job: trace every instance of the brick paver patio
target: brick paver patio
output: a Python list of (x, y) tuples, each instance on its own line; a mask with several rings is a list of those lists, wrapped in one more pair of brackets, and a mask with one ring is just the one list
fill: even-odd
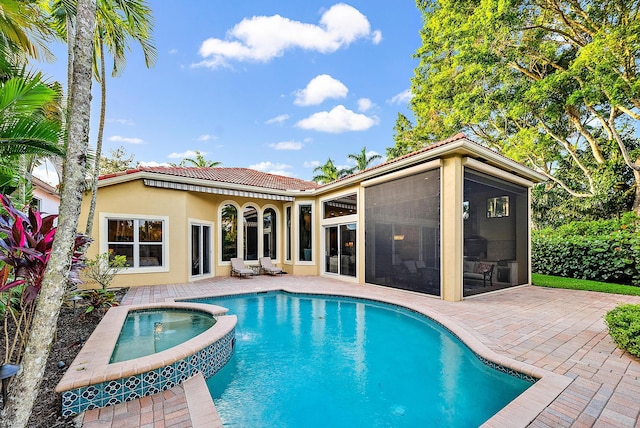
[[(457, 325), (469, 339), (478, 341), (495, 353), (569, 378), (568, 386), (528, 425), (534, 427), (640, 427), (640, 360), (617, 348), (607, 333), (603, 318), (606, 312), (621, 303), (640, 303), (639, 297), (525, 286), (470, 298), (462, 302), (452, 303), (413, 293), (376, 286), (363, 286), (323, 277), (304, 277), (285, 275), (279, 277), (259, 276), (246, 279), (218, 278), (185, 284), (132, 288), (122, 304), (136, 304), (186, 298), (281, 289), (289, 291), (347, 294), (373, 298), (391, 298), (395, 301), (431, 314), (437, 319)], [(91, 410), (80, 416), (84, 427), (195, 427), (222, 426), (201, 379), (183, 387), (179, 386), (155, 396), (101, 410)], [(523, 424), (514, 420), (514, 426)]]

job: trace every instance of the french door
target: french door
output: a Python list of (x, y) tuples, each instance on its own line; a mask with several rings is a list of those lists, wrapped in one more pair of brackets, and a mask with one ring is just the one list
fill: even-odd
[(353, 223), (325, 227), (325, 272), (342, 275), (356, 277), (356, 251), (357, 247), (356, 236), (356, 224)]

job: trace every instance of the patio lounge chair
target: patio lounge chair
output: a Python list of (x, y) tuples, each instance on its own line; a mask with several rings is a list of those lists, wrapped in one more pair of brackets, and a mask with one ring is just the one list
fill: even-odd
[(267, 273), (272, 275), (281, 274), (283, 273), (282, 269), (273, 265), (270, 257), (261, 257), (259, 260), (261, 268), (261, 272)]
[(239, 258), (231, 258), (231, 267), (230, 276), (237, 275), (241, 278), (243, 275), (250, 276), (254, 275), (254, 271), (251, 269), (246, 267), (243, 259)]

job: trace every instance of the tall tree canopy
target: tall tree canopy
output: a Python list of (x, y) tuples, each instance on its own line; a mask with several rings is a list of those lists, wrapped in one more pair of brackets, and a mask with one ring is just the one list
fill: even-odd
[(422, 46), (415, 55), (421, 60), (412, 82), (413, 98), (411, 104), (416, 120), (415, 126), (400, 116), (396, 128), (396, 147), (388, 149), (388, 153), (397, 156), (404, 154), (403, 147), (414, 148), (416, 144), (407, 144), (407, 139), (427, 144), (431, 141), (444, 138), (462, 130), (488, 146), (545, 174), (549, 179), (547, 190), (603, 204), (618, 200), (623, 206), (625, 197), (631, 197), (635, 209), (640, 211), (640, 167), (637, 134), (640, 117), (640, 82), (638, 75), (640, 64), (640, 0), (588, 0), (582, 1), (546, 0), (416, 0), (423, 15)]

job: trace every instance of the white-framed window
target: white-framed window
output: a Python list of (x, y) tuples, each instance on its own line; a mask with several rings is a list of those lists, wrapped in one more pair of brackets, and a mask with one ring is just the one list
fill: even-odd
[(101, 213), (101, 241), (103, 245), (102, 251), (107, 252), (111, 255), (120, 255), (126, 257), (126, 272), (132, 273), (137, 272), (147, 272), (168, 271), (168, 253), (166, 249), (168, 242), (168, 217), (160, 216), (133, 215), (121, 214), (111, 214)]
[(218, 220), (218, 226), (220, 235), (218, 256), (221, 262), (229, 262), (233, 258), (238, 257), (239, 222), (238, 220), (240, 209), (233, 201), (225, 201), (220, 206)]
[(277, 259), (278, 229), (278, 216), (275, 208), (271, 207), (263, 208), (262, 225), (263, 225), (262, 232), (263, 238), (262, 242), (263, 248), (262, 252), (263, 256), (273, 259)]
[(302, 203), (297, 204), (298, 230), (298, 251), (297, 258), (298, 262), (313, 262), (313, 254), (314, 234), (313, 221), (314, 223), (313, 212), (313, 203)]

